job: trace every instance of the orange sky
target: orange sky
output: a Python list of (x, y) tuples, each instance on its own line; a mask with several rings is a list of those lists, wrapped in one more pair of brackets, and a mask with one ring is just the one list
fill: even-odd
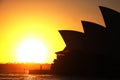
[(103, 6), (111, 8), (117, 11), (120, 11), (120, 0), (0, 0), (0, 62), (5, 62), (3, 63), (10, 62), (19, 62), (16, 56), (16, 51), (18, 48), (21, 42), (28, 39), (35, 39), (39, 40), (44, 43), (48, 51), (47, 56), (44, 62), (45, 63), (52, 63), (53, 59), (57, 58), (56, 57), (55, 52), (58, 51), (63, 50), (65, 46), (65, 44), (62, 38), (58, 32), (58, 30), (75, 30), (83, 32), (83, 29), (81, 24), (81, 20), (85, 20), (93, 22), (100, 24), (104, 26), (104, 23), (103, 18), (99, 9), (98, 6)]

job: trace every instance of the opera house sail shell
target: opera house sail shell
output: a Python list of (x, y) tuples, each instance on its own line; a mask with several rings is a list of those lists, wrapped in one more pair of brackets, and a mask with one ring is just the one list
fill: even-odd
[(86, 21), (81, 21), (83, 26), (84, 32), (84, 33), (76, 31), (68, 30), (60, 30), (59, 32), (61, 35), (66, 44), (65, 50), (57, 52), (56, 51), (57, 59), (55, 59), (53, 64), (52, 65), (51, 69), (53, 73), (58, 74), (70, 75), (89, 76), (105, 77), (114, 76), (120, 76), (120, 54), (119, 54), (120, 52), (118, 48), (119, 35), (118, 32), (119, 34), (120, 20), (120, 13), (116, 11), (105, 7), (99, 6), (101, 12), (103, 16), (104, 21), (106, 26), (102, 26), (98, 24), (92, 22)]
[[(64, 40), (66, 44), (66, 48), (64, 48), (71, 51), (76, 50), (83, 50), (84, 48), (84, 40), (85, 42), (84, 37), (84, 33), (79, 32), (70, 30), (60, 30), (59, 32)], [(74, 46), (74, 47), (73, 48), (73, 46)]]
[(108, 46), (107, 47), (110, 60), (110, 66), (112, 67), (109, 67), (113, 70), (110, 72), (113, 76), (120, 76), (120, 54), (119, 54), (120, 52), (119, 47), (118, 48), (119, 44), (120, 39), (119, 41), (120, 37), (119, 39), (120, 35), (119, 36), (120, 29), (119, 31), (120, 23), (120, 12), (116, 11), (112, 9), (101, 6), (99, 6), (100, 9), (104, 19), (106, 26), (106, 27), (108, 34), (108, 38), (107, 36), (108, 40), (107, 38), (108, 42), (107, 40), (108, 44), (107, 42)]

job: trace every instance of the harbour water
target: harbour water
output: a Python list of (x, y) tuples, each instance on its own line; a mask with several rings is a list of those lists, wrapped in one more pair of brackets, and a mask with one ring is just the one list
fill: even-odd
[(0, 74), (0, 80), (107, 80), (107, 79), (93, 78), (87, 78), (75, 77), (69, 76), (71, 77), (65, 76), (49, 75), (47, 74), (43, 75), (31, 74)]

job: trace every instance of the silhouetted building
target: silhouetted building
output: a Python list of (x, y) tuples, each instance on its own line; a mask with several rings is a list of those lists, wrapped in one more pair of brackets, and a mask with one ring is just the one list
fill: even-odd
[(108, 39), (107, 36), (107, 31), (105, 27), (95, 23), (86, 21), (82, 21), (83, 26), (85, 33), (85, 37), (87, 45), (86, 44), (87, 48), (88, 54), (90, 54), (91, 66), (94, 68), (91, 68), (92, 72), (94, 72), (94, 74), (92, 75), (99, 76), (103, 76), (108, 75), (108, 68), (107, 66), (109, 65), (107, 59), (108, 59), (107, 48), (108, 45), (107, 44)]
[(108, 34), (107, 38), (108, 38), (107, 46), (108, 44), (107, 48), (109, 56), (110, 60), (109, 58), (110, 62), (110, 65), (109, 66), (111, 70), (112, 68), (112, 72), (110, 69), (110, 72), (113, 76), (120, 76), (120, 53), (119, 55), (120, 51), (118, 45), (119, 47), (119, 40), (120, 42), (119, 38), (120, 36), (119, 35), (120, 29), (119, 31), (120, 23), (120, 13), (112, 9), (101, 6), (99, 6), (103, 16), (106, 26)]
[(85, 34), (85, 38), (87, 46), (86, 44), (87, 48), (87, 51), (91, 54), (95, 54), (93, 53), (97, 54), (95, 53), (100, 54), (101, 54), (101, 50), (103, 54), (103, 50), (104, 52), (106, 48), (106, 28), (102, 26), (95, 23), (86, 21), (82, 21), (83, 26)]
[[(83, 54), (83, 51), (86, 51), (84, 50), (85, 48), (85, 41), (84, 34), (80, 32), (68, 30), (61, 30), (59, 31), (64, 40), (66, 44), (66, 46), (64, 50), (62, 51), (56, 52), (57, 56), (57, 60), (54, 60), (54, 64), (52, 65), (52, 69), (55, 69), (52, 71), (55, 71), (55, 73), (64, 74), (73, 74), (74, 72), (74, 74), (79, 70), (77, 69), (81, 69), (83, 68), (78, 68), (81, 66), (77, 64), (81, 61), (78, 61), (87, 55)], [(61, 70), (62, 69), (64, 70)]]
[[(120, 61), (119, 57), (119, 50), (117, 46), (115, 45), (118, 45), (118, 29), (119, 31), (118, 27), (120, 26), (119, 21), (120, 23), (120, 13), (111, 9), (100, 6), (101, 7), (99, 7), (102, 13), (103, 17), (105, 21), (106, 27), (100, 25), (95, 23), (86, 21), (82, 21), (83, 29), (84, 29), (84, 33), (79, 32), (75, 31), (65, 30), (61, 30), (59, 31), (64, 40), (66, 44), (65, 50), (57, 52), (56, 51), (57, 59), (54, 60), (54, 64), (52, 64), (51, 70), (56, 74), (74, 75), (85, 76), (91, 76), (104, 77), (117, 76), (115, 75), (120, 76), (119, 72), (120, 65), (119, 67)], [(113, 45), (116, 48), (114, 49), (113, 50)], [(112, 73), (112, 69), (114, 70)], [(115, 50), (114, 52), (112, 51)], [(118, 52), (116, 52), (117, 50)], [(115, 63), (112, 63), (113, 62)]]
[[(84, 40), (85, 42), (84, 37), (84, 33), (70, 30), (61, 30), (59, 31), (66, 44), (66, 48), (63, 50), (75, 51), (79, 50), (79, 51), (84, 49), (85, 44)], [(74, 46), (74, 47), (73, 48), (73, 46)]]
[(110, 38), (108, 40), (109, 44), (108, 42), (109, 48), (109, 50), (113, 50), (113, 46), (117, 48), (114, 48), (114, 52), (117, 52), (118, 54), (118, 50), (119, 51), (117, 46), (120, 46), (118, 45), (119, 39), (119, 33), (120, 19), (120, 13), (114, 10), (104, 7), (100, 6), (100, 9), (102, 13), (106, 26), (108, 34), (108, 38)]

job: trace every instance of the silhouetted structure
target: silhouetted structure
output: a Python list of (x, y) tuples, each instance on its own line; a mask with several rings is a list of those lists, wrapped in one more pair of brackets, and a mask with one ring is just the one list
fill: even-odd
[(86, 44), (87, 48), (86, 50), (88, 51), (88, 52), (93, 54), (93, 53), (97, 54), (95, 53), (99, 54), (103, 53), (104, 50), (105, 52), (106, 46), (106, 41), (107, 43), (106, 39), (106, 35), (107, 37), (106, 32), (106, 28), (102, 26), (95, 23), (86, 21), (82, 21), (83, 26), (85, 33), (84, 32), (85, 36), (86, 43), (87, 45)]
[(107, 44), (108, 42), (107, 46), (108, 44), (107, 48), (109, 56), (110, 64), (109, 62), (110, 72), (111, 73), (113, 77), (119, 77), (120, 75), (120, 53), (119, 55), (120, 51), (118, 45), (119, 47), (119, 40), (120, 42), (119, 37), (120, 37), (119, 34), (120, 30), (119, 32), (120, 22), (120, 13), (114, 10), (104, 7), (100, 6), (100, 9), (104, 18), (105, 23), (106, 25), (108, 36), (107, 35), (108, 40), (107, 38), (108, 41)]
[[(61, 30), (59, 31), (66, 44), (66, 48), (63, 50), (67, 50), (71, 51), (69, 50), (74, 51), (72, 50), (76, 51), (79, 50), (80, 51), (81, 49), (81, 52), (84, 48), (85, 44), (84, 40), (85, 41), (84, 37), (84, 33), (79, 32), (75, 31), (65, 30)], [(79, 48), (78, 46), (79, 44)], [(73, 46), (74, 46), (74, 47), (73, 48)]]
[[(120, 58), (119, 60), (120, 55), (116, 53), (119, 53), (119, 51), (118, 47), (116, 45), (118, 45), (118, 29), (119, 31), (118, 26), (120, 26), (119, 21), (120, 23), (120, 13), (111, 9), (105, 7), (99, 6), (100, 9), (102, 14), (105, 21), (106, 27), (100, 25), (95, 23), (86, 21), (82, 21), (84, 32), (84, 33), (79, 32), (75, 31), (65, 30), (61, 30), (59, 31), (64, 40), (66, 44), (65, 50), (57, 52), (56, 51), (57, 59), (54, 60), (54, 63), (51, 68), (52, 72), (56, 74), (69, 75), (89, 76), (105, 77), (116, 76), (120, 76), (119, 72), (120, 65), (119, 67), (120, 62)], [(112, 69), (114, 69), (113, 73), (112, 70)], [(113, 49), (113, 45), (114, 47), (115, 49)], [(114, 50), (114, 52), (112, 51)], [(116, 52), (117, 50), (118, 52)], [(115, 63), (112, 63), (113, 62)]]
[[(78, 72), (78, 69), (83, 69), (78, 67), (81, 67), (79, 63), (78, 65), (78, 61), (86, 56), (85, 53), (84, 54), (80, 54), (78, 53), (83, 53), (84, 50), (85, 52), (84, 48), (85, 50), (85, 41), (84, 34), (80, 32), (67, 30), (62, 30), (60, 31), (59, 31), (63, 38), (66, 44), (66, 46), (64, 50), (59, 52), (56, 52), (57, 56), (57, 60), (54, 60), (54, 65), (51, 67), (55, 70), (52, 70), (56, 72), (54, 73), (63, 74), (67, 74), (65, 75), (71, 74), (71, 75), (76, 73), (76, 75), (79, 74), (75, 72)], [(83, 67), (85, 67), (84, 65)]]
[(98, 76), (103, 76), (108, 74), (106, 70), (108, 68), (105, 68), (107, 65), (106, 59), (108, 55), (107, 54), (106, 47), (107, 49), (107, 33), (106, 28), (102, 26), (91, 22), (83, 21), (82, 22), (85, 33), (85, 39), (87, 44), (86, 46), (87, 48), (85, 49), (89, 52), (87, 52), (90, 56), (90, 61), (92, 69), (91, 67), (91, 69), (93, 73), (91, 74)]
[(29, 74), (27, 73), (32, 74), (38, 73), (38, 70), (40, 74), (41, 73), (42, 74), (43, 72), (43, 74), (47, 73), (45, 74), (50, 73), (50, 68), (51, 64), (46, 64), (32, 63), (9, 63), (5, 64), (0, 64), (0, 74)]

